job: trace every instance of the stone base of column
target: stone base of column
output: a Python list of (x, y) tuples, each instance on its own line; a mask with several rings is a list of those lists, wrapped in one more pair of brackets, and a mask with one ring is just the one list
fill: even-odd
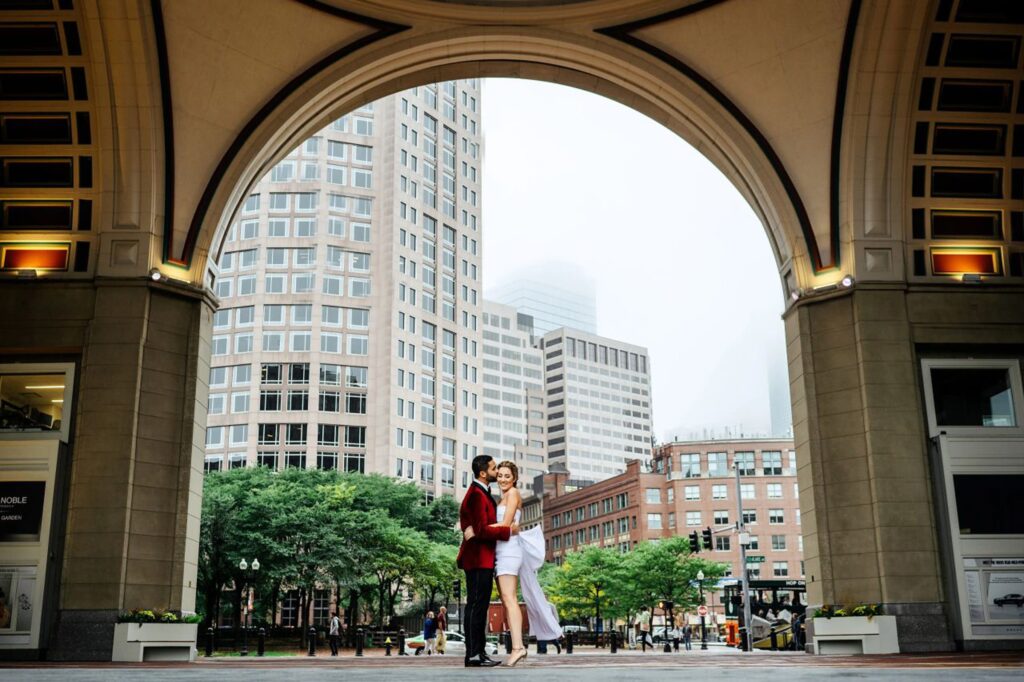
[(52, 661), (110, 661), (112, 656), (114, 629), (117, 617), (117, 610), (61, 610), (58, 615), (56, 627), (50, 641), (50, 645), (45, 658)]
[(945, 605), (941, 603), (893, 603), (883, 605), (883, 613), (896, 616), (900, 653), (956, 651), (957, 647), (951, 631)]

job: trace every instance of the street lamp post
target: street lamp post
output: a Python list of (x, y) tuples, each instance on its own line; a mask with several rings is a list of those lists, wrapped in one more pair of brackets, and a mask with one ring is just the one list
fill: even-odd
[[(700, 614), (701, 638), (701, 650), (707, 650), (706, 634), (705, 615)], [(699, 604), (704, 607), (703, 586), (703, 581), (705, 576), (702, 570), (698, 570), (697, 576), (699, 591)]]
[(244, 596), (245, 588), (251, 589), (251, 585), (255, 578), (256, 573), (260, 568), (260, 563), (255, 557), (251, 565), (243, 557), (237, 566), (242, 573), (243, 583), (242, 627), (243, 629), (243, 644), (240, 656), (248, 656), (247, 639), (247, 632), (248, 628), (247, 619), (251, 619), (251, 610), (245, 602)]
[(671, 643), (669, 633), (669, 614), (672, 610), (674, 606), (673, 601), (666, 600), (659, 604), (663, 611), (663, 616), (665, 621), (664, 636), (664, 646), (663, 651), (666, 653), (671, 653)]

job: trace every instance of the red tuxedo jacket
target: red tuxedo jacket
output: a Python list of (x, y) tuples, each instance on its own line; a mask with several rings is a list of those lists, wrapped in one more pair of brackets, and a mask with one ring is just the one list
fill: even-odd
[(464, 570), (495, 568), (496, 541), (509, 541), (511, 528), (502, 526), (490, 527), (498, 522), (496, 516), (497, 505), (491, 496), (479, 485), (474, 482), (470, 484), (461, 504), (460, 511), (460, 527), (464, 530), (468, 527), (472, 527), (475, 535), (471, 540), (462, 542), (457, 559), (457, 566)]

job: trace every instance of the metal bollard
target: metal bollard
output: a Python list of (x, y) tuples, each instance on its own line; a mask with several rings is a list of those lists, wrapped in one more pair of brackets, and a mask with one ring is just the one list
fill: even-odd
[(777, 633), (773, 627), (770, 634), (770, 650), (774, 651), (778, 651)]
[(363, 657), (364, 639), (364, 632), (362, 627), (356, 629), (355, 654), (356, 657)]
[(405, 645), (406, 635), (405, 629), (400, 627), (398, 635), (398, 647), (400, 656), (408, 656)]
[(307, 655), (312, 657), (316, 656), (316, 646), (317, 632), (315, 627), (311, 626), (308, 633), (308, 653)]
[(508, 630), (503, 633), (505, 645), (505, 649), (507, 654), (512, 654), (512, 645), (511, 634)]
[(565, 635), (566, 639), (566, 654), (573, 654), (574, 638), (574, 633), (570, 632)]
[(262, 657), (265, 653), (265, 646), (266, 632), (265, 628), (261, 627), (258, 631), (257, 656)]
[(613, 630), (610, 633), (610, 653), (615, 654), (618, 650), (618, 635), (617, 631)]
[(213, 626), (210, 626), (207, 631), (207, 635), (205, 653), (206, 657), (210, 657), (213, 655), (215, 634), (215, 630)]
[(680, 651), (679, 650), (679, 637), (674, 635), (673, 640), (673, 650), (676, 652)]
[(385, 656), (389, 657), (392, 656), (392, 641), (389, 635), (385, 640)]

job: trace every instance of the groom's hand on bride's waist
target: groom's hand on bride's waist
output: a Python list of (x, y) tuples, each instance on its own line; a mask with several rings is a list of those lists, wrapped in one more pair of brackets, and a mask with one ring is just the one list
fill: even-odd
[(520, 525), (516, 522), (514, 522), (510, 527), (510, 533), (511, 535), (515, 535), (519, 534), (520, 530)]

